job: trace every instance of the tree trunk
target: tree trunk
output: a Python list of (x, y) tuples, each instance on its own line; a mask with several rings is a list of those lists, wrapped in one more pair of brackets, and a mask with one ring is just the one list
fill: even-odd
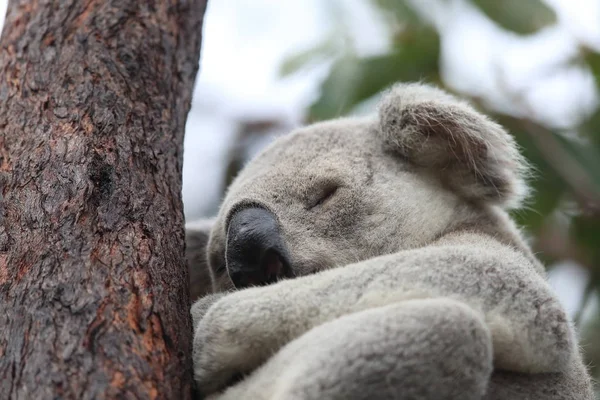
[(0, 399), (190, 398), (191, 388), (191, 323), (189, 315), (188, 273), (185, 269), (181, 193), (182, 139), (197, 67), (205, 0), (11, 0), (0, 44), (0, 374)]

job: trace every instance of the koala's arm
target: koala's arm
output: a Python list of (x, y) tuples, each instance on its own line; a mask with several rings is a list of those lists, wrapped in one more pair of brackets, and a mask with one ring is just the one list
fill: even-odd
[(194, 331), (195, 331), (199, 323), (204, 317), (212, 305), (225, 296), (228, 293), (226, 292), (217, 293), (209, 294), (195, 301), (190, 310), (191, 313)]
[(225, 296), (211, 307), (196, 328), (194, 342), (194, 359), (196, 379), (199, 383), (212, 381), (211, 385), (224, 384), (231, 374), (249, 372), (262, 363), (283, 346), (312, 328), (346, 314), (416, 298), (452, 298), (463, 302), (482, 314), (492, 335), (494, 366), (502, 370), (536, 373), (560, 371), (567, 364), (575, 349), (573, 332), (566, 315), (543, 276), (538, 273), (525, 257), (493, 240), (482, 239), (480, 235), (464, 235), (455, 241), (385, 256), (264, 287), (248, 289)]

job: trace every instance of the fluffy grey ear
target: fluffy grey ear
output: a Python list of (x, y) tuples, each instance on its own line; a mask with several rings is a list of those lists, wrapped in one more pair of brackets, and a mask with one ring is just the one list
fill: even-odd
[(209, 239), (210, 231), (215, 219), (204, 219), (187, 223), (185, 227), (186, 239), (186, 250), (185, 254), (190, 276), (190, 296), (192, 302), (207, 294), (212, 292), (212, 284), (207, 255), (207, 244)]
[(401, 84), (393, 87), (382, 99), (379, 110), (380, 133), (386, 145), (416, 166), (428, 169), (438, 176), (455, 191), (470, 200), (491, 202), (507, 208), (517, 207), (527, 194), (527, 186), (524, 179), (527, 171), (527, 164), (520, 154), (512, 137), (500, 126), (468, 105), (445, 92), (430, 86), (419, 84)]

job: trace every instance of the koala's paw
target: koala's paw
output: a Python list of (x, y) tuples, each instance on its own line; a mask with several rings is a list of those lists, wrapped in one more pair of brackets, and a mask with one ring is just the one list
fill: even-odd
[(244, 375), (249, 373), (267, 359), (271, 354), (270, 335), (275, 333), (269, 329), (268, 319), (270, 315), (269, 308), (259, 296), (253, 296), (253, 292), (260, 289), (250, 289), (225, 296), (210, 307), (195, 329), (193, 348), (194, 376), (199, 390), (203, 395), (209, 395), (225, 388), (238, 380)]
[(231, 384), (235, 382), (237, 376), (241, 375), (244, 369), (243, 350), (231, 343), (223, 336), (229, 336), (226, 332), (216, 327), (207, 326), (202, 320), (195, 333), (193, 354), (194, 364), (194, 376), (198, 389), (202, 394), (207, 395), (211, 394), (223, 389)]
[(227, 294), (226, 292), (211, 294), (207, 295), (194, 302), (191, 308), (190, 312), (191, 312), (194, 330), (195, 331), (199, 323), (203, 318), (213, 304), (215, 303)]

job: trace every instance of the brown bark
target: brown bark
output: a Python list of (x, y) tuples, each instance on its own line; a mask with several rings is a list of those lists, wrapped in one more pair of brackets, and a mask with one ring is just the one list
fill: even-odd
[(183, 255), (184, 241), (182, 206), (180, 195), (183, 133), (199, 56), (201, 25), (206, 0), (11, 0), (0, 45), (0, 317), (0, 399), (190, 398), (191, 381), (191, 323), (189, 315), (188, 277)]

